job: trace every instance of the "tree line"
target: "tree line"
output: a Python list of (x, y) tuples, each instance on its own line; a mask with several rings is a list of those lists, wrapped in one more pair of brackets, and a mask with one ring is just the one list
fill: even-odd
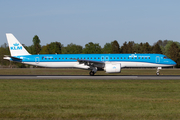
[[(41, 41), (37, 35), (35, 35), (32, 40), (33, 44), (30, 46), (25, 46), (23, 43), (23, 45), (27, 50), (30, 54), (94, 54), (113, 53), (157, 53), (166, 55), (168, 57), (173, 60), (177, 63), (176, 67), (180, 67), (180, 44), (179, 42), (175, 42), (171, 40), (159, 40), (151, 46), (148, 42), (144, 43), (135, 43), (134, 41), (124, 42), (122, 46), (120, 46), (117, 40), (115, 40), (109, 43), (107, 43), (102, 47), (97, 43), (90, 42), (86, 44), (84, 48), (80, 45), (78, 45), (71, 43), (66, 46), (65, 46), (59, 42), (52, 42), (49, 44), (42, 46), (40, 44)], [(8, 55), (10, 54), (8, 46), (5, 42), (0, 48), (0, 64), (1, 66), (5, 66), (14, 65), (18, 67), (28, 67), (20, 63), (12, 63), (6, 60), (3, 60), (4, 55)]]

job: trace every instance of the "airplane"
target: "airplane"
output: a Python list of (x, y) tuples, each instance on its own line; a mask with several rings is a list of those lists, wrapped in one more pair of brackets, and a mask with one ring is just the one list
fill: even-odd
[(172, 60), (166, 56), (162, 54), (135, 54), (137, 53), (131, 54), (42, 54), (32, 55), (28, 53), (28, 52), (22, 45), (14, 36), (14, 35), (10, 33), (6, 33), (6, 35), (11, 55), (5, 55), (4, 59), (25, 64), (43, 67), (58, 68), (76, 68), (90, 70), (89, 75), (93, 76), (99, 69), (103, 70), (107, 73), (120, 73), (122, 68), (129, 68), (127, 67), (134, 68), (142, 68), (140, 67), (146, 68), (150, 67), (150, 68), (154, 67), (157, 68), (156, 75), (160, 75), (159, 70), (163, 67), (171, 67), (176, 65), (176, 63)]

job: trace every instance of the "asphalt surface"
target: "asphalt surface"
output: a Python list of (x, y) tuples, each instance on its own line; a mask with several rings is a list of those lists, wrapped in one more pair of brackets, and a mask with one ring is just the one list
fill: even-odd
[(70, 76), (62, 75), (55, 76), (53, 75), (37, 75), (39, 76), (33, 75), (0, 75), (0, 79), (99, 79), (104, 80), (121, 79), (127, 79), (144, 80), (180, 80), (180, 75), (162, 75), (158, 76), (152, 75), (132, 75), (128, 76), (127, 74), (127, 76), (123, 75), (112, 75), (114, 76), (110, 75), (109, 76), (103, 75), (98, 75), (92, 76), (84, 75), (78, 76), (80, 75), (75, 76), (77, 75), (68, 75)]

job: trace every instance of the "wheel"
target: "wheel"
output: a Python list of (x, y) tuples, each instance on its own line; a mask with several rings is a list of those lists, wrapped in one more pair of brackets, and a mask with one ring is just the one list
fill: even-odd
[(89, 74), (90, 76), (94, 76), (94, 72), (92, 71), (90, 71)]
[(155, 74), (158, 76), (161, 74), (158, 72)]

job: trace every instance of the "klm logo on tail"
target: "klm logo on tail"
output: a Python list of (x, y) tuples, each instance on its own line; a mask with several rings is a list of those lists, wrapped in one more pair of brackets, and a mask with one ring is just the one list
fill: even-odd
[(15, 45), (9, 48), (12, 50), (22, 50), (22, 46), (18, 46), (20, 45), (18, 43), (16, 43), (12, 45)]

